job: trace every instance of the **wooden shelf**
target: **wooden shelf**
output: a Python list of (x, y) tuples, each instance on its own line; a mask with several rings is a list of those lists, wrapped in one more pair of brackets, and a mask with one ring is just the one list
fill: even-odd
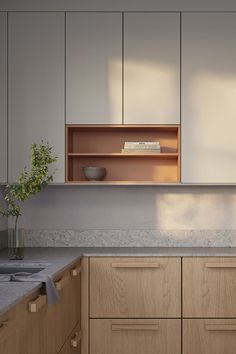
[(79, 181), (68, 182), (67, 185), (74, 186), (180, 186), (180, 183), (178, 182), (167, 183), (159, 182), (161, 183), (156, 182), (146, 181), (91, 181), (77, 180)]
[[(66, 183), (85, 185), (133, 185), (172, 184), (177, 184), (180, 180), (180, 157), (179, 153), (180, 145), (180, 125), (66, 125)], [(121, 151), (126, 141), (160, 141), (161, 153), (154, 154), (142, 153), (122, 153)], [(83, 172), (84, 166), (92, 166), (105, 167), (107, 172), (104, 181), (92, 182), (86, 181)]]
[(81, 131), (93, 132), (97, 132), (99, 130), (108, 132), (121, 131), (125, 132), (126, 131), (130, 132), (131, 130), (134, 131), (158, 131), (162, 132), (164, 130), (173, 131), (177, 132), (179, 128), (179, 124), (167, 125), (163, 124), (155, 125), (151, 124), (145, 125), (144, 124), (138, 125), (130, 125), (126, 124), (120, 125), (108, 125), (110, 124), (104, 125), (105, 124), (97, 125), (79, 125), (67, 124), (67, 128), (70, 129)]
[(144, 158), (148, 157), (155, 158), (178, 158), (179, 154), (177, 153), (159, 153), (155, 154), (141, 153), (142, 154), (136, 153), (68, 153), (68, 156), (71, 157), (76, 157), (80, 158), (87, 157), (119, 157), (124, 158), (135, 157)]

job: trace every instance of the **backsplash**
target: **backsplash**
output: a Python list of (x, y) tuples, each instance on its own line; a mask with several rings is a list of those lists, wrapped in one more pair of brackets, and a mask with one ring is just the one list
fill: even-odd
[(49, 230), (147, 230), (209, 230), (236, 230), (236, 187), (177, 187), (103, 187), (53, 186), (46, 189), (26, 202), (23, 211), (22, 224), (26, 229)]
[(236, 230), (152, 230), (26, 230), (26, 245), (29, 247), (95, 247), (93, 246), (102, 247), (236, 247)]
[(26, 246), (34, 246), (138, 246), (166, 246), (186, 247), (190, 246), (203, 247), (209, 246), (230, 247), (236, 246), (236, 188), (232, 187), (144, 187), (105, 187), (51, 186), (25, 203), (21, 224), (26, 230)]

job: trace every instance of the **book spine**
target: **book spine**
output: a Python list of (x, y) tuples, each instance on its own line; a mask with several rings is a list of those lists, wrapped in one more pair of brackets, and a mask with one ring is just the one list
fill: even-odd
[(145, 150), (141, 149), (143, 150), (133, 149), (122, 149), (122, 153), (133, 154), (157, 154), (161, 153), (161, 152), (160, 148), (158, 151), (158, 149), (152, 150), (145, 149), (147, 150)]
[(151, 146), (147, 147), (129, 147), (125, 146), (124, 149), (135, 150), (160, 150), (160, 146), (155, 146), (149, 147)]
[(136, 143), (138, 142), (134, 143), (136, 142), (125, 142), (124, 146), (134, 146), (138, 147), (143, 146), (160, 146), (160, 143), (158, 142), (142, 142)]

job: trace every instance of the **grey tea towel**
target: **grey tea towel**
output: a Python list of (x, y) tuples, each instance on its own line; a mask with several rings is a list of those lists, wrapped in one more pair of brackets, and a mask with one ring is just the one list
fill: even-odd
[(41, 282), (45, 285), (47, 297), (47, 301), (50, 306), (52, 304), (59, 300), (59, 295), (56, 289), (53, 281), (51, 277), (47, 275), (39, 274), (35, 274), (24, 272), (17, 272), (19, 273), (11, 274), (10, 277), (9, 281), (20, 282)]

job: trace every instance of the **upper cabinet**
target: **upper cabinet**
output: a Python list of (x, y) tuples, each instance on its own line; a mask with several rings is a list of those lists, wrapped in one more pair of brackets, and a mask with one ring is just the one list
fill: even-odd
[(124, 15), (124, 124), (178, 124), (180, 121), (180, 14), (172, 13), (128, 13)]
[(27, 12), (9, 13), (8, 73), (9, 72), (8, 102), (9, 102), (8, 116), (9, 152), (9, 181), (14, 182), (18, 176), (19, 172), (29, 163), (29, 150), (30, 146), (33, 142), (48, 141), (53, 148), (53, 153), (59, 158), (54, 168), (57, 169), (53, 182), (64, 182), (65, 178), (65, 168), (64, 164), (65, 158), (65, 65), (65, 16), (63, 13), (43, 12)]
[(235, 137), (236, 125), (236, 14), (230, 13), (219, 13), (195, 14), (183, 14), (182, 26), (182, 100), (182, 182), (187, 183), (236, 183), (236, 141)]
[(2, 12), (0, 15), (0, 183), (6, 183), (7, 179), (7, 13)]
[(122, 124), (122, 15), (117, 13), (68, 13), (66, 19), (66, 74), (67, 78), (66, 83), (66, 120), (67, 124)]

